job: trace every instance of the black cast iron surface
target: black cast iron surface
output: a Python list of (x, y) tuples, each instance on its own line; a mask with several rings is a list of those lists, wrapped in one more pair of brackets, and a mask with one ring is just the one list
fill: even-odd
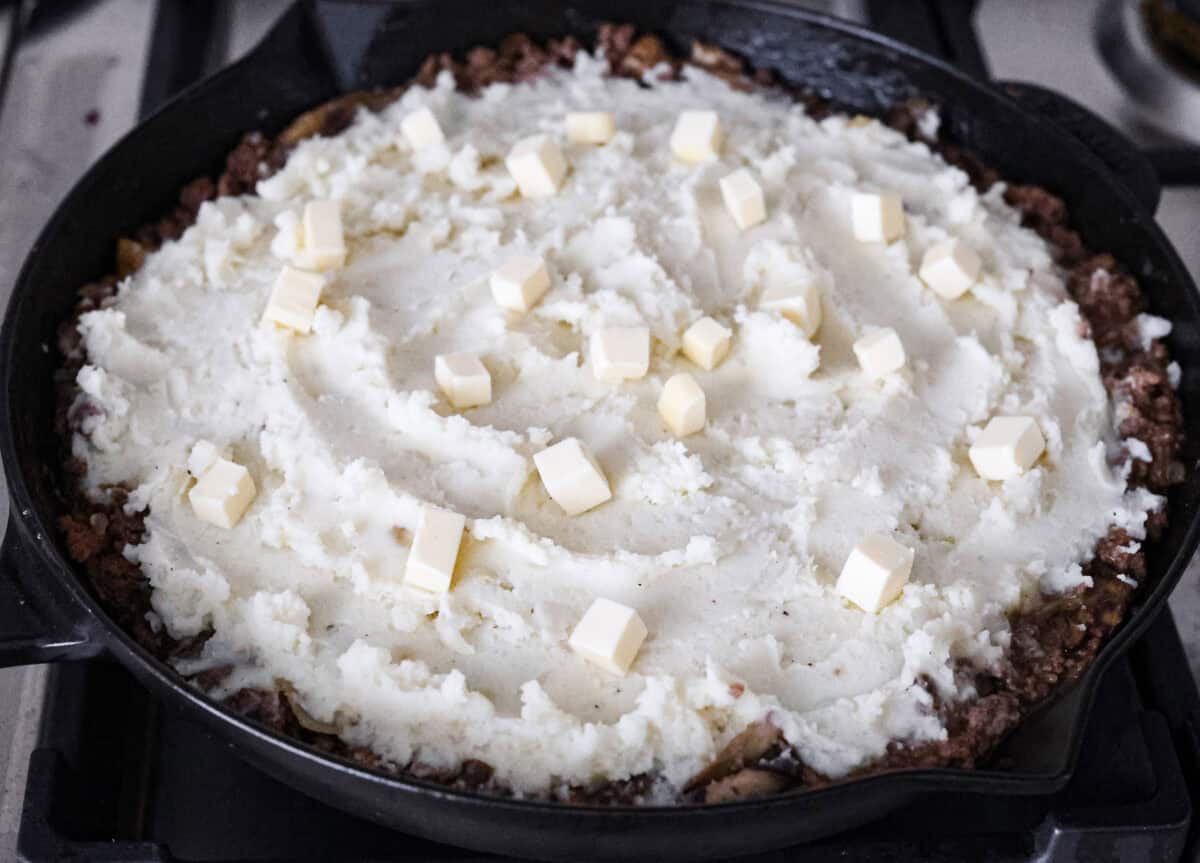
[[(249, 767), (197, 725), (162, 707), (116, 664), (90, 663), (56, 668), (47, 702), (50, 713), (33, 757), (20, 837), (20, 853), (31, 863), (49, 863), (73, 856), (84, 860), (149, 861), (253, 860), (268, 863), (294, 860), (397, 861), (465, 861), (483, 859), (481, 855), (395, 833), (323, 805)], [(1086, 732), (1083, 757), (1071, 783), (1059, 794), (1023, 798), (1003, 805), (983, 796), (935, 795), (858, 830), (808, 845), (742, 859), (765, 863), (821, 863), (846, 860), (937, 861), (1109, 861), (1113, 863), (1189, 860), (1196, 847), (1188, 844), (1192, 800), (1200, 800), (1200, 748), (1196, 736), (1200, 705), (1170, 614), (1164, 614), (1103, 679)]]
[[(18, 281), (1, 336), (0, 442), (13, 501), (13, 521), (5, 538), (5, 576), (18, 575), (15, 591), (32, 604), (0, 606), (0, 664), (107, 653), (121, 662), (171, 710), (182, 712), (217, 733), (229, 750), (300, 791), (389, 827), (464, 845), (540, 857), (631, 859), (696, 859), (780, 847), (849, 829), (932, 793), (950, 807), (972, 803), (986, 813), (999, 797), (1010, 812), (1066, 787), (1101, 672), (1152, 619), (1195, 548), (1200, 479), (1194, 473), (1172, 493), (1172, 527), (1150, 560), (1151, 575), (1124, 627), (1074, 692), (1024, 725), (1005, 745), (996, 769), (915, 771), (872, 777), (824, 789), (741, 804), (659, 809), (603, 809), (509, 802), (369, 772), (336, 762), (228, 713), (184, 685), (113, 626), (67, 566), (51, 524), (60, 510), (52, 423), (55, 328), (69, 314), (76, 287), (110, 268), (113, 238), (167, 209), (175, 190), (197, 174), (215, 172), (241, 132), (255, 128), (274, 132), (299, 112), (349, 88), (406, 80), (427, 53), (495, 42), (516, 29), (541, 37), (569, 32), (589, 38), (600, 20), (626, 20), (669, 37), (681, 49), (695, 37), (715, 41), (854, 110), (878, 114), (910, 94), (930, 95), (941, 104), (944, 134), (979, 154), (1009, 177), (1045, 185), (1064, 196), (1091, 246), (1113, 251), (1141, 281), (1155, 312), (1174, 321), (1170, 348), (1184, 370), (1182, 388), (1189, 427), (1196, 427), (1200, 396), (1200, 319), (1195, 288), (1148, 213), (1155, 197), (1136, 151), (1079, 111), (1064, 110), (1061, 97), (1014, 101), (940, 63), (858, 28), (769, 2), (698, 0), (649, 4), (625, 0), (530, 0), (481, 4), (464, 0), (402, 3), (307, 3), (298, 5), (249, 58), (188, 91), (126, 138), (81, 181), (38, 241)], [(30, 633), (4, 643), (20, 624)], [(1198, 449), (1194, 442), (1184, 459), (1195, 465)], [(37, 774), (55, 772), (39, 761)]]

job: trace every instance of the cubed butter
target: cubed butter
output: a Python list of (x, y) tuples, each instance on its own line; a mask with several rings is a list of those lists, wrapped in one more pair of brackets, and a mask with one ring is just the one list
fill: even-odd
[(749, 170), (741, 168), (723, 178), (719, 184), (725, 206), (739, 230), (745, 230), (764, 221), (766, 217), (765, 199), (762, 189)]
[(219, 458), (232, 459), (231, 453), (228, 447), (218, 447), (208, 440), (197, 440), (190, 450), (187, 462), (187, 471), (194, 478), (199, 479)]
[(303, 243), (300, 263), (307, 269), (323, 271), (344, 266), (347, 254), (339, 205), (336, 201), (311, 201), (305, 205), (302, 223)]
[(490, 374), (476, 354), (465, 352), (435, 356), (435, 380), (453, 407), (460, 409), (473, 407), (490, 403), (492, 399), (492, 384)]
[(596, 331), (591, 338), (591, 359), (595, 378), (607, 382), (617, 382), (642, 378), (648, 373), (650, 354), (650, 331), (644, 327), (613, 328)]
[(838, 593), (867, 612), (876, 613), (897, 598), (901, 593), (910, 576), (915, 553), (885, 534), (872, 534), (863, 538), (851, 552), (844, 565), (836, 585)]
[(419, 150), (445, 142), (445, 137), (436, 116), (427, 106), (412, 112), (405, 116), (401, 122), (401, 131), (411, 147), (415, 150)]
[(1036, 421), (1028, 416), (993, 417), (969, 449), (969, 457), (978, 474), (986, 480), (1006, 480), (1022, 474), (1034, 464), (1045, 449), (1045, 440)]
[(853, 345), (853, 350), (864, 373), (872, 378), (881, 378), (904, 367), (906, 357), (903, 345), (896, 331), (891, 328), (882, 328), (860, 338)]
[(934, 245), (927, 250), (923, 257), (919, 272), (920, 279), (932, 290), (945, 299), (955, 299), (967, 291), (978, 278), (981, 268), (981, 259), (974, 250), (958, 239), (953, 238)]
[(285, 266), (276, 281), (264, 314), (265, 319), (301, 333), (308, 333), (326, 280), (320, 274)]
[(667, 379), (657, 405), (659, 413), (665, 423), (676, 436), (683, 437), (699, 431), (706, 425), (706, 398), (704, 392), (691, 374), (679, 373)]
[(806, 338), (812, 338), (822, 324), (822, 310), (820, 292), (814, 280), (791, 284), (776, 284), (767, 288), (760, 297), (759, 306), (764, 309), (776, 311), (795, 324), (804, 332)]
[(688, 110), (680, 113), (670, 139), (670, 147), (675, 157), (684, 162), (698, 163), (718, 158), (723, 140), (723, 133), (717, 112), (709, 110)]
[(682, 349), (685, 356), (693, 362), (706, 370), (712, 370), (728, 355), (731, 345), (732, 331), (707, 315), (693, 323), (683, 334)]
[(538, 257), (521, 255), (511, 258), (492, 274), (490, 284), (494, 300), (499, 305), (510, 310), (524, 312), (529, 310), (543, 296), (550, 286), (550, 278), (543, 259)]
[(577, 438), (567, 438), (533, 456), (534, 463), (547, 493), (569, 515), (577, 515), (595, 507), (611, 498), (611, 491), (607, 480), (600, 466), (585, 446)]
[(516, 143), (510, 151), (506, 159), (506, 167), (516, 182), (522, 196), (528, 198), (540, 198), (554, 196), (561, 186), (568, 169), (567, 163), (559, 147), (550, 136), (542, 134), (528, 137)]
[(417, 527), (406, 564), (403, 581), (405, 585), (434, 593), (447, 593), (451, 586), (465, 524), (465, 517), (458, 513), (426, 505), (421, 511)]
[(852, 227), (855, 238), (862, 242), (890, 242), (904, 235), (906, 231), (906, 223), (902, 200), (897, 194), (854, 193), (851, 200), (851, 215)]
[(634, 609), (604, 598), (595, 599), (569, 637), (568, 644), (578, 654), (586, 660), (615, 674), (622, 675), (628, 672), (648, 633), (646, 626)]
[(196, 516), (206, 522), (227, 529), (233, 528), (241, 518), (255, 497), (257, 490), (249, 471), (243, 466), (224, 458), (217, 458), (206, 469), (188, 493), (189, 500)]
[(594, 111), (586, 112), (571, 112), (566, 115), (565, 122), (565, 129), (568, 140), (576, 143), (591, 144), (605, 144), (612, 138), (616, 130), (615, 119), (611, 113)]

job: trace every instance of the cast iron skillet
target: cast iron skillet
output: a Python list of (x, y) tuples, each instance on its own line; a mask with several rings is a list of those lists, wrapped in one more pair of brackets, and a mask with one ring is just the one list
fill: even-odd
[[(696, 37), (716, 43), (852, 109), (877, 114), (914, 93), (931, 96), (942, 105), (943, 132), (1013, 179), (1044, 185), (1064, 197), (1090, 247), (1112, 251), (1140, 281), (1154, 312), (1175, 322), (1169, 348), (1183, 369), (1182, 396), (1188, 427), (1200, 429), (1200, 308), (1196, 288), (1151, 216), (1159, 193), (1153, 173), (1121, 137), (1079, 107), (1039, 90), (992, 87), (972, 80), (947, 65), (859, 27), (766, 0), (685, 0), (653, 4), (635, 0), (420, 0), (402, 3), (302, 3), (293, 8), (249, 57), (181, 95), (122, 140), (79, 182), (42, 233), (19, 276), (0, 335), (0, 444), (13, 507), (0, 558), (0, 666), (105, 655), (119, 660), (165, 702), (201, 722), (261, 769), (328, 803), (409, 833), (480, 849), (538, 858), (689, 859), (751, 853), (842, 831), (929, 792), (984, 793), (998, 797), (1049, 793), (1069, 779), (1096, 682), (1107, 665), (1158, 613), (1197, 545), (1200, 471), (1172, 491), (1170, 529), (1150, 555), (1149, 575), (1124, 624), (1071, 692), (1024, 724), (1004, 745), (1006, 770), (906, 770), (751, 802), (665, 808), (582, 807), (504, 800), (374, 772), (332, 759), (224, 709), (185, 684), (114, 625), (70, 566), (54, 522), (61, 510), (53, 430), (56, 327), (71, 313), (77, 287), (111, 269), (113, 240), (168, 209), (178, 188), (197, 175), (215, 173), (243, 130), (277, 131), (297, 114), (348, 89), (406, 81), (429, 52), (495, 43), (515, 30), (541, 37), (573, 33), (589, 41), (601, 20), (627, 21), (665, 36), (682, 50)], [(1195, 440), (1184, 454), (1185, 465), (1197, 464)]]

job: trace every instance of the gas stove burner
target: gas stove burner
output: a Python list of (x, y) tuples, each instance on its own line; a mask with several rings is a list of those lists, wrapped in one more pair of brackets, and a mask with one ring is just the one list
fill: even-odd
[(1126, 92), (1139, 116), (1155, 128), (1193, 142), (1200, 142), (1200, 41), (1200, 3), (1192, 0), (1169, 3), (1164, 0), (1105, 0), (1097, 13), (1095, 35), (1100, 54), (1110, 72)]

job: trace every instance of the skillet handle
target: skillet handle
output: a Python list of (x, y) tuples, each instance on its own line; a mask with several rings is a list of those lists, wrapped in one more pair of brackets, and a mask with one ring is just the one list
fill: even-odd
[(0, 668), (57, 661), (90, 658), (100, 653), (100, 646), (84, 627), (67, 620), (47, 588), (37, 589), (35, 580), (47, 578), (37, 571), (21, 545), (16, 524), (11, 518), (0, 551)]
[(1039, 86), (1023, 82), (997, 81), (996, 86), (1027, 109), (1039, 114), (1065, 130), (1091, 150), (1146, 208), (1151, 215), (1156, 211), (1161, 195), (1160, 182), (1152, 162), (1121, 133), (1106, 121), (1066, 96)]

